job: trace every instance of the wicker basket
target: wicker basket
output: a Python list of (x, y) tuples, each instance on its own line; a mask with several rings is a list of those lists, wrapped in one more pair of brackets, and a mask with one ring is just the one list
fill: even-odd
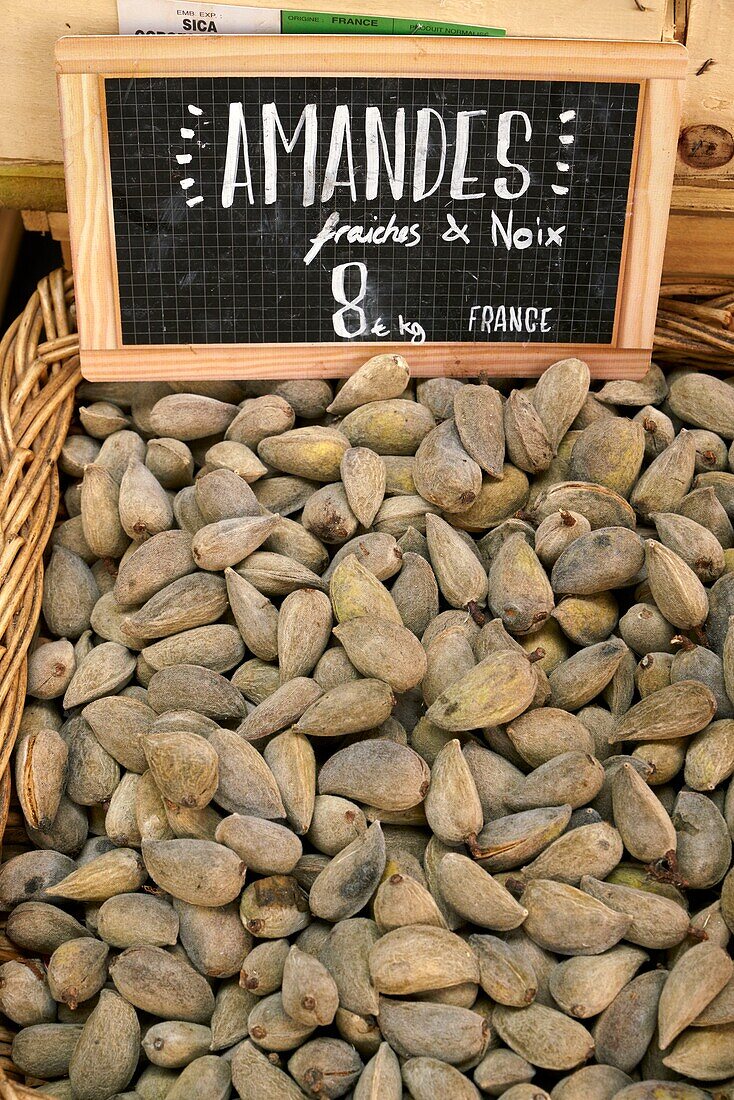
[[(26, 655), (35, 634), (40, 613), (43, 582), (43, 555), (57, 518), (60, 499), (57, 460), (74, 414), (74, 392), (80, 378), (73, 281), (69, 273), (59, 269), (41, 281), (22, 315), (11, 326), (0, 343), (0, 832), (7, 854), (29, 847), (19, 810), (11, 805), (11, 771), (9, 764), (23, 709), (26, 683)], [(663, 285), (655, 349), (656, 358), (673, 362), (685, 361), (710, 369), (734, 369), (734, 333), (731, 326), (734, 307), (734, 281), (720, 285)], [(18, 1080), (24, 1076), (11, 1064), (10, 1051), (14, 1029), (0, 1023), (0, 1100), (27, 1100), (39, 1094)], [(21, 954), (0, 929), (0, 963)]]
[[(57, 517), (60, 496), (57, 460), (72, 418), (75, 388), (80, 378), (73, 286), (70, 273), (58, 270), (40, 282), (23, 313), (10, 327), (0, 344), (0, 835), (8, 844), (26, 843), (19, 813), (11, 813), (11, 771), (9, 764), (23, 709), (26, 681), (26, 654), (34, 636), (40, 612), (43, 582), (43, 555)], [(13, 1031), (0, 1025), (0, 1099), (18, 1100), (39, 1095), (21, 1084), (9, 1056)], [(0, 962), (19, 956), (18, 950), (0, 933)]]

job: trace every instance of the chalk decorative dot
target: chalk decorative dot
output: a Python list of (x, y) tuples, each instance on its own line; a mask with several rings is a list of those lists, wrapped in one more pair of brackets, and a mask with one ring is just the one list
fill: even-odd
[(190, 139), (194, 137), (195, 131), (192, 129), (184, 127), (181, 127), (180, 132), (181, 137), (185, 139)]
[(203, 114), (202, 109), (195, 105), (189, 103), (188, 108), (189, 113), (195, 116), (199, 116)]
[(562, 145), (568, 145), (573, 144), (574, 140), (575, 140), (573, 136), (569, 135), (561, 135), (559, 140)]
[(203, 202), (203, 196), (199, 195), (185, 201), (188, 207), (193, 207)]
[(190, 163), (192, 159), (192, 155), (187, 153), (187, 154), (176, 154), (176, 160), (179, 165), (184, 165)]
[(190, 177), (183, 179), (179, 182), (180, 187), (184, 190), (191, 188), (195, 183), (195, 179)]

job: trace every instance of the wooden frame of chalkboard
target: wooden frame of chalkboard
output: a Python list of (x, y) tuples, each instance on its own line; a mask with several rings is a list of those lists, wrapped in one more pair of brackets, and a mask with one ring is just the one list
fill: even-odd
[[(577, 354), (600, 377), (638, 377), (649, 366), (671, 190), (686, 54), (678, 44), (440, 38), (194, 36), (61, 38), (56, 53), (83, 373), (91, 379), (346, 376), (373, 353), (403, 351), (416, 375), (536, 375), (555, 359)], [(550, 95), (554, 116), (565, 123), (576, 111), (557, 111), (556, 86), (588, 96), (599, 118), (626, 118), (625, 128), (610, 129), (617, 155), (612, 147), (599, 154), (598, 187), (616, 187), (616, 208), (612, 201), (594, 211), (594, 226), (611, 256), (606, 270), (598, 253), (587, 253), (590, 226), (580, 225), (575, 281), (554, 287), (582, 318), (580, 327), (572, 309), (564, 340), (541, 327), (546, 313), (521, 302), (518, 306), (471, 304), (465, 290), (451, 290), (466, 276), (476, 279), (466, 261), (455, 261), (443, 315), (441, 301), (430, 303), (437, 331), (453, 332), (448, 317), (473, 334), (467, 339), (434, 339), (411, 315), (367, 317), (365, 263), (345, 263), (320, 276), (333, 297), (328, 302), (333, 331), (328, 338), (319, 319), (318, 299), (308, 298), (317, 270), (297, 269), (279, 286), (277, 269), (261, 258), (250, 279), (245, 266), (228, 269), (234, 296), (210, 311), (212, 294), (219, 294), (216, 284), (203, 288), (191, 318), (179, 319), (178, 290), (188, 279), (168, 256), (182, 246), (176, 222), (204, 199), (189, 189), (197, 181), (166, 175), (161, 191), (155, 166), (148, 172), (151, 135), (166, 143), (166, 156), (174, 163), (173, 119), (177, 134), (193, 136), (202, 111), (194, 102), (185, 111), (191, 87), (227, 98), (227, 80), (263, 81), (262, 88), (314, 89), (333, 112), (342, 88), (363, 96), (377, 81), (394, 105), (407, 87), (415, 114), (415, 88), (460, 94), (454, 103), (473, 105), (471, 94), (496, 85), (501, 91), (499, 106), (518, 108), (518, 95), (534, 93), (533, 108)], [(469, 206), (477, 165), (467, 164), (468, 121), (463, 121), (463, 162), (459, 156), (460, 140), (458, 123), (448, 147), (454, 161), (450, 197), (444, 194), (432, 215), (459, 246), (469, 241)], [(472, 254), (480, 270), (495, 245), (495, 251), (560, 246), (563, 229), (540, 224), (552, 205), (545, 199), (532, 209), (535, 225), (513, 232), (512, 224), (492, 214), (492, 239), (486, 227)], [(228, 138), (236, 137), (228, 203), (254, 201), (242, 104), (233, 104), (230, 94)], [(514, 199), (527, 174), (506, 129), (492, 149), (498, 164), (493, 193)], [(499, 288), (552, 285), (562, 262), (539, 260), (526, 264), (524, 252)], [(421, 302), (428, 299), (448, 270), (445, 249), (431, 254), (434, 267), (423, 271), (395, 261), (406, 293), (421, 281)], [(264, 226), (278, 236), (278, 215), (262, 206), (256, 236), (235, 236), (223, 251), (219, 235), (221, 222), (213, 223), (218, 247), (223, 257), (239, 250), (256, 257)], [(388, 121), (372, 130), (372, 146), (383, 143), (381, 188), (399, 186), (395, 179), (396, 145), (391, 168)], [(281, 150), (290, 154), (299, 135), (309, 137), (305, 110), (285, 118), (286, 131), (275, 111)], [(335, 186), (355, 188), (351, 151), (348, 151), (348, 180), (338, 179), (345, 132), (349, 134), (348, 116), (341, 119), (341, 144), (331, 173), (331, 197)], [(177, 212), (169, 217), (162, 245), (160, 221), (148, 224), (144, 196)], [(152, 117), (176, 77), (177, 101), (162, 131), (159, 116)], [(584, 197), (598, 186), (588, 163), (580, 165)], [(263, 324), (258, 329), (249, 291), (261, 293)], [(214, 243), (206, 245), (207, 222), (199, 223), (203, 256), (211, 262)], [(314, 238), (304, 237), (299, 262), (310, 241), (317, 253), (330, 218)], [(607, 296), (594, 302), (578, 271), (592, 271), (593, 293)], [(554, 199), (568, 191), (567, 178), (555, 176)], [(543, 133), (545, 162), (564, 155), (549, 150), (547, 134)], [(140, 152), (134, 127), (147, 134), (148, 147)], [(408, 254), (395, 229), (393, 252)], [(240, 122), (232, 129), (233, 107), (240, 106)], [(489, 110), (461, 111), (462, 116), (489, 115)], [(528, 116), (519, 109), (507, 111), (512, 120)], [(277, 313), (277, 302), (286, 301), (287, 316)], [(175, 161), (184, 166), (192, 157), (186, 152)], [(317, 217), (319, 226), (330, 209), (328, 203)], [(298, 170), (307, 176), (305, 152)], [(600, 108), (596, 87), (606, 91)], [(558, 171), (574, 167), (555, 160)], [(245, 305), (236, 294), (248, 291)]]

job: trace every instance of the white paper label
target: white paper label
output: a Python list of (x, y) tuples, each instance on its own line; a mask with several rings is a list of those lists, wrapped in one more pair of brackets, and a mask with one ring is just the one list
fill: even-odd
[(182, 3), (177, 0), (117, 0), (120, 33), (130, 35), (213, 33), (227, 34), (246, 33), (280, 34), (280, 10), (218, 4), (205, 4), (197, 1)]

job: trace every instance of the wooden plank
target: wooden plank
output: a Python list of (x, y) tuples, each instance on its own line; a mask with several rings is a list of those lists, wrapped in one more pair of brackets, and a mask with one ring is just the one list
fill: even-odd
[(670, 219), (663, 268), (664, 278), (669, 279), (690, 276), (695, 280), (709, 280), (721, 277), (731, 278), (734, 268), (734, 217), (721, 217), (673, 214)]
[(522, 39), (460, 39), (380, 37), (379, 49), (365, 49), (365, 40), (359, 36), (313, 36), (309, 50), (304, 52), (301, 36), (280, 37), (274, 50), (272, 36), (220, 36), (213, 47), (211, 35), (145, 38), (145, 52), (135, 37), (64, 38), (57, 43), (55, 54), (59, 74), (96, 73), (108, 76), (159, 76), (184, 71), (188, 76), (226, 74), (251, 76), (281, 74), (304, 77), (318, 71), (328, 53), (330, 75), (361, 75), (438, 76), (484, 79), (491, 77), (631, 81), (643, 76), (651, 80), (679, 81), (685, 70), (685, 50), (676, 44), (620, 43), (611, 51), (607, 43)]
[(398, 353), (410, 358), (411, 374), (421, 377), (440, 376), (475, 376), (484, 372), (494, 376), (533, 377), (557, 360), (582, 353), (594, 376), (602, 378), (639, 378), (649, 367), (652, 350), (643, 348), (614, 349), (586, 345), (581, 352), (578, 346), (565, 344), (533, 346), (503, 345), (501, 359), (491, 359), (489, 345), (441, 343), (421, 345), (362, 342), (358, 344), (310, 345), (257, 344), (250, 363), (231, 345), (201, 345), (186, 347), (163, 345), (123, 348), (112, 354), (106, 351), (91, 351), (84, 354), (84, 376), (91, 380), (136, 380), (252, 378), (273, 379), (308, 377), (346, 377), (372, 355)]

